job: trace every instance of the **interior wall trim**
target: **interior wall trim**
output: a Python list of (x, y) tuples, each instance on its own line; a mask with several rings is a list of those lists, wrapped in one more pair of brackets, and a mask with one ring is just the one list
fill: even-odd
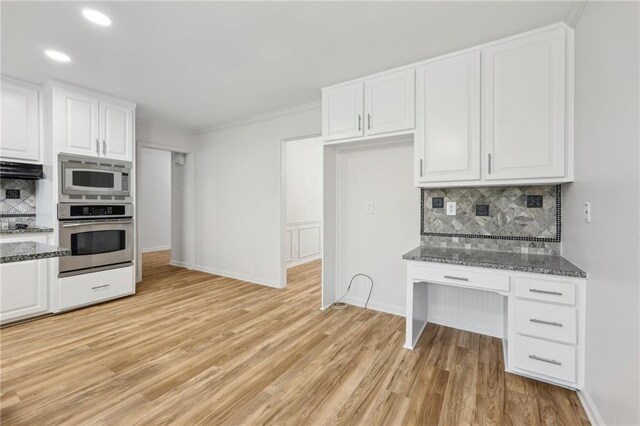
[(591, 424), (596, 426), (600, 425), (604, 426), (606, 424), (589, 393), (585, 389), (577, 390), (577, 394), (581, 402), (589, 420)]

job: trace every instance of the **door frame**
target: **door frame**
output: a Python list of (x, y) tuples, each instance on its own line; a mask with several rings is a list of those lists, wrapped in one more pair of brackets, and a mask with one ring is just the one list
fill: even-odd
[[(280, 231), (279, 235), (280, 241), (280, 279), (279, 288), (287, 288), (287, 271), (286, 248), (286, 237), (285, 239), (287, 224), (287, 172), (286, 174), (287, 156), (287, 143), (311, 139), (317, 139), (323, 136), (320, 134), (312, 134), (310, 135), (286, 138), (280, 140), (280, 165), (281, 173), (280, 196), (281, 200), (280, 207)], [(324, 223), (323, 218), (321, 215), (321, 223)]]
[[(178, 153), (185, 154), (185, 165), (182, 167), (187, 167), (186, 178), (186, 186), (191, 189), (186, 192), (185, 197), (186, 201), (185, 212), (186, 221), (192, 225), (187, 228), (186, 240), (187, 252), (184, 266), (188, 269), (193, 269), (195, 265), (196, 241), (196, 164), (193, 150), (186, 149), (182, 147), (158, 144), (138, 139), (136, 143), (135, 174), (135, 183), (136, 193), (134, 199), (135, 218), (138, 219), (138, 207), (141, 194), (140, 189), (140, 180), (137, 176), (141, 176), (143, 172), (142, 159), (141, 153), (143, 148), (160, 150), (172, 153)], [(136, 284), (142, 280), (142, 251), (139, 245), (139, 237), (140, 232), (137, 224), (137, 220), (134, 220), (135, 247), (136, 267)], [(173, 237), (171, 240), (173, 245)]]

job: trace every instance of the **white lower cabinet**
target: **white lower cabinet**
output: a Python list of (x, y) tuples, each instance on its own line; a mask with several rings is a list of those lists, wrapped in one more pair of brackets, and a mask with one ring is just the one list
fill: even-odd
[(59, 299), (58, 310), (61, 311), (92, 304), (128, 295), (135, 293), (135, 284), (133, 266), (61, 278), (59, 280), (59, 290), (58, 295)]
[[(500, 316), (504, 322), (504, 341), (506, 352), (505, 367), (509, 372), (575, 389), (584, 387), (586, 283), (586, 278), (568, 277), (464, 266), (417, 261), (408, 261), (407, 266), (406, 321), (405, 348), (413, 349), (430, 319), (427, 286), (433, 284), (493, 292), (503, 296), (506, 309), (487, 313)], [(460, 323), (465, 330), (464, 319)]]
[(0, 264), (0, 323), (6, 323), (40, 315), (49, 312), (48, 295), (47, 267), (49, 259), (40, 259), (10, 263)]

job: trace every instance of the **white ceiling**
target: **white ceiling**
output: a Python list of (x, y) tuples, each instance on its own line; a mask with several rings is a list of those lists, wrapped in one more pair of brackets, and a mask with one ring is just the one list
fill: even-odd
[[(198, 132), (226, 122), (320, 100), (321, 87), (413, 62), (567, 19), (572, 10), (573, 2), (427, 2), (423, 3), (365, 2), (244, 3), (234, 2), (2, 2), (1, 38), (2, 42), (2, 74), (38, 83), (50, 78), (59, 79), (138, 102), (137, 115), (162, 124)], [(91, 24), (82, 17), (81, 9), (88, 6), (100, 10), (112, 18), (113, 26), (105, 28)], [(70, 63), (55, 63), (43, 55), (44, 49), (57, 49), (73, 57)]]

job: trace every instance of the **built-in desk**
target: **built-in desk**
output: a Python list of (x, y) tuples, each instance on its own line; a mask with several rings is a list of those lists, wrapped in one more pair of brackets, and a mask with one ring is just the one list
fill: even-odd
[(505, 304), (504, 324), (505, 330), (503, 339), (506, 371), (573, 388), (582, 388), (584, 383), (586, 273), (560, 256), (550, 256), (470, 250), (435, 248), (421, 246), (402, 256), (407, 260), (406, 315), (406, 348), (413, 349), (427, 323), (427, 285), (433, 284), (460, 287), (493, 292), (503, 296)]

